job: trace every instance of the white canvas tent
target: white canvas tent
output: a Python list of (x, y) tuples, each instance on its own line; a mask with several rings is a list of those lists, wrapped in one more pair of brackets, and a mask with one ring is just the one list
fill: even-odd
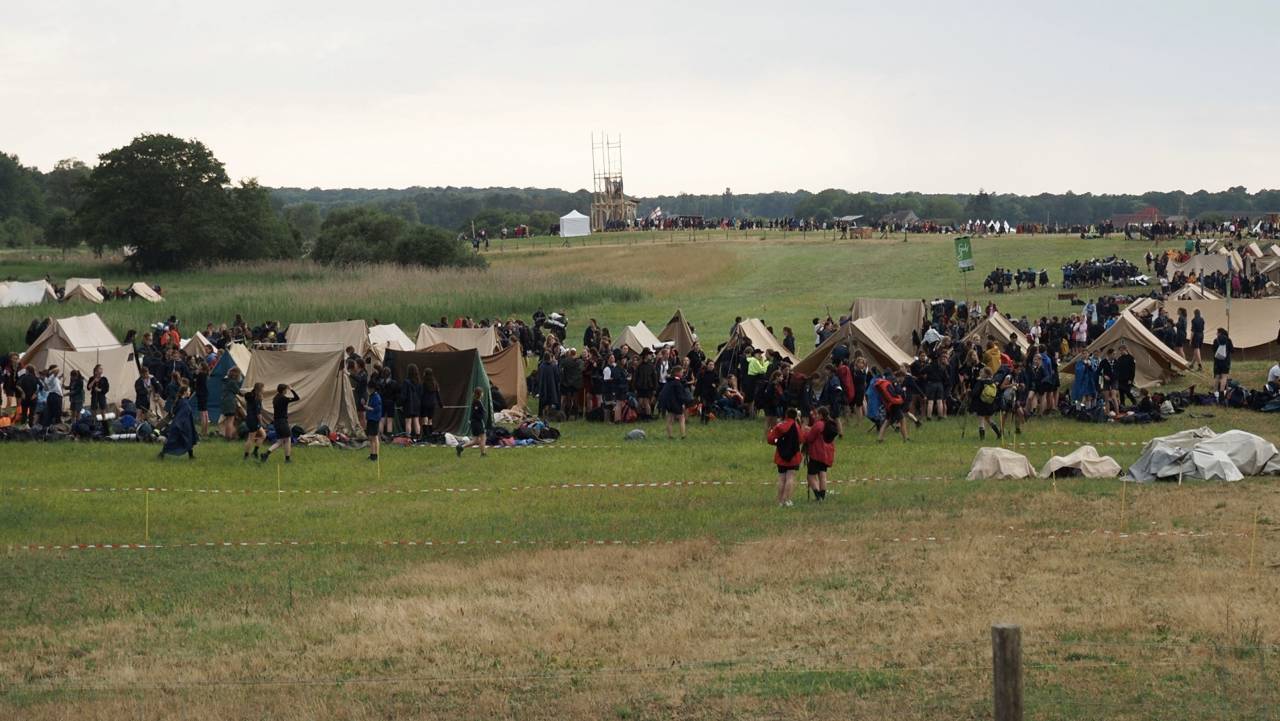
[(1169, 294), (1167, 298), (1171, 300), (1217, 300), (1222, 297), (1198, 284), (1190, 283)]
[(375, 356), (381, 359), (387, 349), (402, 351), (415, 351), (415, 342), (408, 337), (397, 324), (382, 324), (369, 327), (368, 337), (371, 348)]
[(156, 293), (152, 287), (144, 282), (135, 282), (129, 287), (137, 297), (148, 302), (159, 302), (163, 301), (163, 297)]
[(759, 318), (749, 318), (742, 321), (735, 326), (731, 336), (721, 353), (735, 350), (745, 343), (749, 343), (752, 347), (764, 351), (767, 357), (769, 351), (775, 351), (784, 359), (789, 361), (793, 366), (799, 362), (798, 358), (792, 353), (770, 332), (768, 328)]
[(573, 237), (588, 236), (590, 233), (590, 219), (584, 215), (575, 210), (571, 210), (568, 214), (560, 217), (559, 230), (560, 237)]
[(369, 350), (369, 334), (368, 327), (364, 320), (350, 320), (320, 323), (296, 323), (289, 326), (286, 331), (287, 346), (290, 351), (318, 352), (343, 351), (348, 347), (353, 347), (356, 353), (362, 355)]
[(63, 302), (75, 300), (83, 300), (97, 304), (104, 302), (104, 298), (99, 292), (96, 287), (82, 283), (69, 290), (64, 291)]
[(49, 325), (24, 353), (24, 357), (34, 357), (43, 349), (57, 350), (85, 351), (115, 348), (121, 345), (119, 341), (96, 313), (92, 313), (85, 315), (51, 320)]
[[(27, 357), (33, 368), (43, 370), (53, 363), (59, 366), (65, 382), (69, 377), (71, 370), (77, 370), (88, 380), (92, 375), (95, 365), (103, 365), (103, 376), (108, 382), (107, 402), (109, 411), (118, 412), (122, 400), (134, 398), (134, 384), (140, 375), (132, 346), (122, 345), (80, 351), (52, 348), (46, 345)], [(85, 408), (89, 405), (86, 393)]]
[(1003, 479), (1019, 479), (1035, 477), (1036, 473), (1034, 468), (1026, 457), (1008, 449), (989, 447), (978, 448), (967, 480)]
[(205, 358), (216, 350), (215, 346), (200, 332), (197, 331), (194, 336), (188, 338), (181, 343), (181, 349), (187, 357), (194, 357)]
[(643, 321), (639, 321), (636, 325), (626, 326), (614, 341), (612, 346), (615, 350), (625, 345), (634, 352), (639, 353), (645, 349), (654, 350), (667, 346), (669, 343), (659, 340)]
[(71, 293), (71, 291), (77, 287), (84, 285), (90, 286), (94, 291), (103, 286), (101, 278), (88, 278), (74, 277), (68, 278), (64, 286), (64, 296)]
[(1091, 478), (1116, 478), (1121, 474), (1122, 468), (1111, 456), (1100, 456), (1094, 446), (1085, 444), (1066, 456), (1052, 456), (1039, 473), (1041, 478), (1048, 478), (1065, 469), (1070, 469), (1069, 475), (1075, 475)]
[(49, 300), (57, 301), (56, 290), (45, 280), (22, 282), (17, 281), (0, 283), (0, 307), (11, 307), (36, 305)]
[(982, 320), (970, 333), (965, 336), (964, 340), (977, 343), (981, 346), (985, 346), (987, 335), (994, 336), (1002, 349), (1008, 343), (1011, 335), (1015, 337), (1018, 345), (1022, 352), (1026, 353), (1030, 346), (1029, 338), (1007, 318), (1003, 314), (996, 312)]
[(413, 350), (425, 350), (439, 344), (446, 344), (457, 350), (476, 350), (483, 356), (492, 355), (502, 348), (496, 330), (493, 326), (478, 328), (437, 328), (423, 323), (419, 327)]

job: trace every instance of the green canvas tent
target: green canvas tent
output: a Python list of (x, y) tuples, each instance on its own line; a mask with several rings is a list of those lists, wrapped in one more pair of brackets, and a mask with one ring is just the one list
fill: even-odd
[(439, 386), (442, 407), (438, 409), (432, 425), (437, 430), (458, 435), (470, 435), (470, 420), (469, 413), (473, 388), (482, 388), (482, 401), (487, 413), (492, 414), (491, 386), (480, 353), (474, 349), (454, 351), (429, 352), (421, 351), (399, 351), (388, 349), (385, 354), (384, 363), (392, 368), (395, 379), (405, 379), (409, 365), (416, 365), (420, 370), (431, 369)]

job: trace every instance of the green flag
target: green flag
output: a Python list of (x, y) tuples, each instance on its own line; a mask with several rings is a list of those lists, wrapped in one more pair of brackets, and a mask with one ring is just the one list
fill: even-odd
[(974, 270), (974, 264), (971, 245), (971, 240), (969, 236), (959, 236), (954, 239), (956, 259), (959, 269), (963, 272)]

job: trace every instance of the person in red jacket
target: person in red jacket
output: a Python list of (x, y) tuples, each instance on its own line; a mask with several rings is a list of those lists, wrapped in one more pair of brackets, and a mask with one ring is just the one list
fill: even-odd
[(886, 378), (881, 378), (874, 383), (874, 391), (880, 394), (885, 417), (879, 429), (877, 441), (883, 442), (886, 431), (891, 427), (898, 427), (904, 441), (909, 441), (906, 423), (907, 418), (905, 395), (903, 390), (906, 374), (905, 366), (899, 368), (895, 371), (893, 382)]
[(775, 446), (774, 463), (778, 472), (778, 485), (777, 502), (780, 507), (792, 507), (791, 497), (797, 472), (803, 459), (802, 448), (802, 430), (798, 420), (798, 412), (793, 408), (788, 408), (782, 421), (773, 427), (767, 437), (769, 444)]
[(856, 394), (856, 389), (852, 370), (846, 359), (841, 359), (837, 366), (836, 371), (845, 394), (845, 400), (844, 407), (852, 414), (852, 409)]
[(838, 434), (838, 425), (830, 419), (828, 408), (820, 407), (813, 412), (811, 424), (805, 431), (804, 436), (805, 453), (808, 457), (807, 474), (807, 486), (813, 493), (815, 500), (820, 502), (826, 499), (827, 472), (834, 463), (835, 457), (835, 449), (834, 442)]

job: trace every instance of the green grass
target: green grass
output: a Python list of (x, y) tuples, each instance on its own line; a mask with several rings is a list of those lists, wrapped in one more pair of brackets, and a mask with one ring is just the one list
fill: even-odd
[[(973, 423), (954, 418), (879, 444), (856, 423), (839, 443), (829, 503), (774, 507), (774, 474), (760, 421), (692, 425), (688, 441), (667, 441), (655, 423), (646, 442), (624, 443), (622, 427), (566, 422), (558, 447), (454, 454), (444, 449), (385, 447), (380, 469), (358, 451), (300, 448), (292, 465), (243, 463), (238, 445), (201, 442), (196, 459), (155, 460), (154, 445), (0, 443), (0, 715), (26, 718), (93, 717), (148, 716), (204, 715), (225, 717), (702, 718), (813, 717), (981, 718), (989, 715), (986, 624), (1009, 617), (1027, 624), (1028, 703), (1037, 718), (1167, 718), (1172, 708), (1196, 717), (1261, 718), (1274, 706), (1278, 538), (1265, 522), (1251, 542), (1252, 518), (1280, 518), (1271, 481), (1133, 487), (1106, 480), (965, 482), (977, 442)], [(811, 316), (844, 312), (855, 297), (958, 297), (963, 293), (948, 237), (877, 241), (706, 233), (693, 240), (663, 234), (605, 236), (605, 244), (561, 249), (556, 241), (490, 252), (491, 270), (464, 276), (374, 268), (343, 272), (295, 263), (156, 276), (170, 297), (164, 305), (108, 304), (95, 308), (118, 333), (173, 313), (198, 326), (243, 312), (251, 321), (374, 317), (411, 328), (442, 314), (527, 316), (538, 307), (567, 310), (575, 339), (589, 315), (616, 329), (641, 318), (657, 329), (680, 306), (712, 345), (724, 338), (736, 314), (794, 327), (803, 350)], [(1180, 417), (1161, 425), (1118, 426), (1036, 418), (1016, 441), (1035, 466), (1086, 441), (1127, 466), (1151, 436), (1200, 425), (1248, 430), (1280, 440), (1280, 417), (1215, 408), (1211, 419)], [(984, 300), (979, 279), (994, 265), (1056, 268), (1070, 258), (1121, 253), (1137, 261), (1145, 244), (1039, 237), (977, 240), (969, 297)], [(77, 257), (65, 263), (6, 258), (6, 275), (101, 275), (112, 285), (134, 279), (115, 266)], [(997, 298), (1007, 312), (1052, 315), (1071, 311), (1051, 288)], [(17, 344), (32, 309), (0, 310), (0, 344)], [(160, 544), (145, 550), (22, 550), (26, 545)], [(1256, 385), (1268, 364), (1238, 363), (1244, 382)], [(1201, 539), (1158, 540), (1138, 533), (1216, 533)]]

